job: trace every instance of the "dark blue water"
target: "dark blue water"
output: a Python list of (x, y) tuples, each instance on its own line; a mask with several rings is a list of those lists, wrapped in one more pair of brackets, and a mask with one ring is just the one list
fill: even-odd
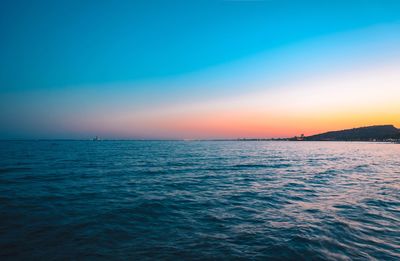
[(187, 260), (194, 259), (235, 259), (338, 260), (359, 259), (400, 260), (400, 144), (313, 142), (171, 142), (141, 141), (30, 141), (10, 142), (2, 141), (0, 145), (0, 259), (132, 259), (136, 260), (151, 259)]

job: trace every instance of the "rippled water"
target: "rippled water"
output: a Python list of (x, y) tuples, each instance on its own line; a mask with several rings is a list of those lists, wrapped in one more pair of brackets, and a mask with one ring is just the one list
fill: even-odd
[(86, 141), (36, 141), (4, 142), (0, 143), (0, 259), (145, 259), (289, 259), (293, 260), (310, 259), (338, 260), (365, 259), (400, 260), (400, 144), (320, 142), (226, 142)]

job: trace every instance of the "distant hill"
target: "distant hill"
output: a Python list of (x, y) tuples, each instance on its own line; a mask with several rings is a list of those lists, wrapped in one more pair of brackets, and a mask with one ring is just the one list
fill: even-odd
[(304, 137), (304, 140), (313, 141), (372, 141), (370, 140), (382, 141), (390, 139), (400, 139), (400, 129), (398, 129), (392, 125), (380, 125), (376, 126), (372, 126), (357, 128), (343, 130), (337, 131), (332, 131), (320, 134)]

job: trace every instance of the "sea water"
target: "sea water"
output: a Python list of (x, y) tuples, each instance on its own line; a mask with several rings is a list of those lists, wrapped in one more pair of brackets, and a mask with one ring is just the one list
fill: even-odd
[(338, 260), (359, 259), (400, 260), (400, 144), (341, 142), (196, 141), (195, 141), (0, 141), (0, 259), (35, 259), (39, 260), (58, 259), (129, 259), (133, 260), (154, 259), (180, 260), (235, 259), (264, 260), (268, 259), (301, 260)]

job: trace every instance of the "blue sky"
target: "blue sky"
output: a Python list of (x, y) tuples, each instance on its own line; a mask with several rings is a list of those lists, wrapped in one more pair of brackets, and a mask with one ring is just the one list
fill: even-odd
[[(256, 69), (256, 65), (247, 66), (248, 61), (262, 59), (262, 63), (268, 65), (270, 75), (280, 75), (285, 78), (286, 68), (292, 68), (290, 73), (301, 72), (307, 67), (312, 71), (317, 64), (304, 62), (303, 52), (315, 54), (305, 59), (322, 63), (332, 64), (333, 55), (324, 54), (330, 38), (337, 42), (330, 43), (330, 52), (334, 53), (337, 45), (337, 52), (342, 61), (368, 42), (370, 48), (358, 53), (356, 57), (370, 56), (373, 49), (378, 46), (379, 50), (375, 50), (377, 57), (399, 51), (395, 44), (399, 39), (400, 1), (284, 1), (271, 0), (259, 1), (162, 1), (148, 0), (144, 1), (1, 1), (0, 10), (0, 98), (3, 102), (3, 111), (0, 116), (1, 134), (5, 137), (30, 135), (33, 123), (28, 122), (42, 121), (51, 126), (57, 123), (53, 119), (62, 118), (75, 107), (89, 107), (93, 110), (115, 105), (127, 93), (135, 97), (132, 103), (141, 103), (149, 98), (149, 109), (174, 97), (180, 97), (177, 102), (184, 102), (186, 94), (199, 92), (197, 87), (202, 84), (205, 95), (213, 89), (219, 89), (222, 95), (234, 88), (245, 91), (241, 85), (233, 86), (229, 79), (236, 79), (237, 73)], [(110, 96), (118, 97), (113, 100), (90, 98), (84, 102), (72, 99), (68, 104), (63, 103), (63, 95), (71, 91), (77, 96), (87, 93), (87, 88), (101, 92), (112, 90)], [(67, 130), (56, 131), (43, 128), (43, 132), (36, 130), (35, 135), (73, 137), (90, 135), (83, 130), (71, 133)], [(44, 109), (55, 112), (47, 116), (36, 104), (45, 99), (53, 101)], [(237, 81), (252, 82), (251, 74)], [(155, 97), (151, 103), (152, 93), (162, 93), (161, 97)], [(22, 116), (29, 106), (30, 112), (31, 116)], [(368, 30), (358, 39), (357, 33)], [(368, 34), (370, 28), (376, 28), (373, 34)], [(333, 66), (342, 67), (340, 60)], [(350, 37), (354, 31), (357, 37)], [(267, 88), (280, 88), (271, 85)], [(345, 35), (338, 38), (334, 35)]]
[(149, 1), (2, 1), (1, 8), (0, 30), (2, 37), (0, 52), (1, 56), (1, 78), (2, 88), (51, 88), (77, 85), (121, 81), (151, 80), (178, 75), (229, 62), (285, 45), (311, 38), (342, 31), (348, 31), (376, 24), (393, 22), (399, 19), (400, 3), (395, 1), (222, 1)]

